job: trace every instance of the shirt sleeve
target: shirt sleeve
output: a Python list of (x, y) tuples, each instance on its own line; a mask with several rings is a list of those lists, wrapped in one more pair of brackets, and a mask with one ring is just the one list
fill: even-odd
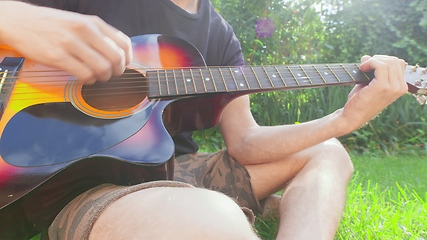
[(244, 65), (244, 59), (240, 42), (235, 34), (233, 29), (220, 15), (215, 12), (212, 17), (211, 22), (211, 30), (209, 36), (209, 48), (207, 58), (207, 64), (213, 66), (240, 66)]

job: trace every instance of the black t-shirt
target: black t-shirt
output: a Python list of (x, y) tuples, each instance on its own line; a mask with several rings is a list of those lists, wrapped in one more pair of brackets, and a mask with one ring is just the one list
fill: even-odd
[[(189, 13), (177, 6), (169, 0), (30, 0), (30, 2), (40, 5), (46, 6), (92, 15), (97, 15), (113, 26), (120, 30), (129, 36), (135, 36), (145, 34), (163, 34), (178, 37), (183, 39), (194, 45), (200, 52), (204, 58), (208, 66), (239, 66), (243, 65), (243, 58), (240, 43), (234, 34), (231, 26), (216, 12), (214, 8), (208, 0), (200, 0), (199, 13), (195, 14)], [(194, 152), (198, 150), (197, 144), (193, 140), (190, 132), (178, 134), (174, 138), (177, 155)]]

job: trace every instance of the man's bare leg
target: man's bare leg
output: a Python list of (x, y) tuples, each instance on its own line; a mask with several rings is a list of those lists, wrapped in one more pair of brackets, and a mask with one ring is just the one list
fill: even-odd
[(224, 194), (208, 190), (195, 188), (179, 188), (157, 187), (143, 190), (130, 194), (114, 202), (107, 207), (96, 221), (88, 239), (154, 239), (158, 240), (167, 239), (205, 239), (209, 240), (218, 239), (227, 239), (231, 240), (238, 239), (246, 240), (253, 239), (259, 239), (254, 232), (245, 215), (237, 204)]
[[(347, 184), (353, 172), (353, 167), (350, 158), (345, 150), (335, 138), (291, 156), (281, 161), (264, 164), (246, 166), (251, 176), (251, 179), (255, 192), (260, 200), (268, 197), (273, 193), (284, 188), (284, 192), (279, 207), (280, 221), (277, 239), (333, 239), (337, 229), (338, 224), (341, 218), (345, 202)], [(274, 206), (274, 197), (271, 201), (270, 206)]]
[(279, 216), (279, 210), (282, 196), (281, 195), (273, 194), (264, 199), (264, 206), (263, 210), (261, 214), (262, 217), (269, 218), (273, 217), (274, 218), (278, 218)]

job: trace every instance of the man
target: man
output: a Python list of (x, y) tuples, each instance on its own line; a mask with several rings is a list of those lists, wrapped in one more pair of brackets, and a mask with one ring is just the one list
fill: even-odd
[[(78, 218), (77, 212), (63, 212), (62, 215), (72, 214), (76, 218), (68, 218), (68, 223), (73, 225), (71, 229), (62, 222), (49, 234), (51, 239), (205, 239), (258, 239), (251, 226), (245, 215), (234, 201), (224, 195), (211, 191), (190, 187), (186, 184), (166, 182), (156, 182), (140, 185), (133, 189), (108, 186), (102, 191), (92, 190), (86, 206), (91, 208)], [(130, 39), (125, 35), (98, 18), (89, 16), (46, 8), (37, 7), (15, 1), (0, 1), (0, 8), (6, 13), (0, 16), (0, 21), (3, 25), (0, 30), (0, 44), (6, 44), (20, 52), (26, 57), (44, 64), (66, 70), (78, 77), (79, 81), (86, 83), (92, 83), (97, 80), (102, 81), (121, 74), (132, 58)], [(121, 199), (108, 207), (100, 216), (91, 216), (91, 220), (82, 221), (86, 212), (101, 210), (101, 205), (106, 206), (112, 197)], [(113, 213), (119, 208), (121, 219)], [(98, 224), (89, 227), (96, 219)], [(81, 203), (82, 197), (76, 199), (77, 203)], [(103, 225), (105, 221), (110, 227)], [(110, 222), (118, 223), (112, 226)], [(121, 197), (124, 192), (127, 196)], [(249, 219), (252, 214), (248, 213)]]
[[(407, 87), (403, 79), (404, 61), (393, 57), (383, 56), (363, 56), (361, 71), (375, 70), (375, 79), (366, 86), (358, 86), (350, 93), (348, 101), (343, 108), (325, 117), (304, 124), (269, 127), (258, 126), (251, 115), (248, 96), (237, 98), (227, 105), (222, 114), (219, 126), (228, 150), (212, 155), (201, 155), (193, 152), (198, 149), (186, 133), (176, 137), (178, 157), (176, 167), (176, 179), (189, 182), (197, 186), (222, 191), (234, 198), (243, 206), (247, 206), (258, 212), (262, 211), (262, 204), (266, 208), (279, 209), (280, 223), (277, 239), (332, 239), (336, 231), (345, 203), (346, 186), (353, 170), (348, 154), (335, 138), (346, 134), (358, 128), (407, 91)], [(35, 8), (27, 5), (18, 10), (28, 13), (4, 20), (15, 29), (0, 29), (1, 36), (11, 31), (11, 35), (2, 40), (27, 56), (48, 65), (65, 69), (87, 83), (108, 80), (110, 76), (120, 74), (130, 59), (129, 41), (124, 35), (107, 26), (97, 18), (70, 13), (62, 13), (37, 8), (39, 22), (34, 20)], [(240, 46), (231, 29), (206, 0), (140, 1), (93, 1), (32, 1), (63, 9), (101, 16), (105, 21), (130, 36), (148, 33), (170, 34), (183, 38), (199, 48), (208, 65), (243, 65)], [(90, 236), (106, 231), (109, 237), (120, 236), (117, 225), (110, 227), (117, 216), (122, 215), (124, 210), (135, 213), (128, 220), (131, 231), (135, 231), (140, 219), (135, 217), (148, 209), (135, 209), (135, 202), (144, 201), (150, 188), (124, 197), (108, 206), (94, 223)], [(55, 35), (48, 36), (55, 51), (51, 53), (35, 52), (27, 38), (16, 39), (28, 31), (28, 37), (34, 36), (39, 46), (47, 46), (40, 31)], [(279, 199), (272, 194), (284, 188), (283, 196)], [(225, 179), (220, 176), (224, 170), (233, 177)], [(81, 68), (84, 72), (76, 71), (75, 65)], [(14, 4), (7, 0), (0, 3)], [(26, 26), (31, 21), (31, 30)], [(47, 28), (43, 21), (48, 21)], [(374, 107), (370, 102), (377, 102)], [(145, 207), (151, 203), (141, 204)], [(231, 183), (226, 179), (234, 179)]]

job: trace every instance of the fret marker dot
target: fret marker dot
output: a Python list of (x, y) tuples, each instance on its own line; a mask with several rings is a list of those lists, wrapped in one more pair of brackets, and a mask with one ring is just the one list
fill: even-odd
[(324, 75), (328, 75), (328, 73), (326, 72), (324, 72)]
[(299, 73), (296, 75), (299, 77), (302, 75)]
[(353, 73), (357, 73), (357, 71), (355, 70), (353, 70)]
[(242, 83), (239, 84), (240, 87), (244, 87), (244, 84)]
[(206, 76), (205, 81), (210, 81), (210, 79), (211, 78), (207, 77)]
[(238, 70), (234, 70), (235, 73), (239, 73), (239, 71)]
[(273, 73), (272, 77), (275, 78), (278, 76), (274, 74)]
[(191, 79), (187, 78), (186, 81), (187, 82), (191, 82)]

